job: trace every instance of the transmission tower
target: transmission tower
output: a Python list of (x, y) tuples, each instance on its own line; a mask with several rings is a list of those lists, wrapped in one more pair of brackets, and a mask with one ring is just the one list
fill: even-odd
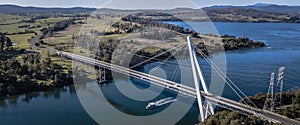
[(275, 103), (274, 96), (274, 75), (275, 77), (274, 73), (275, 72), (271, 73), (270, 81), (270, 85), (269, 86), (268, 91), (265, 102), (263, 109), (268, 110), (273, 112)]
[(282, 104), (282, 98), (283, 86), (283, 82), (284, 74), (285, 66), (284, 68), (283, 66), (279, 68), (278, 73), (277, 86), (280, 86), (280, 107)]

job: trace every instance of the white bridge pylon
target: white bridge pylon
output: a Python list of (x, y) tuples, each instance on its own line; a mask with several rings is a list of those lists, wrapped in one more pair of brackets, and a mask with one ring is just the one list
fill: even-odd
[[(199, 80), (201, 83), (202, 88), (205, 93), (209, 93), (207, 89), (207, 87), (204, 79), (203, 76), (201, 69), (199, 65), (195, 51), (195, 49), (192, 41), (192, 37), (188, 36), (187, 39), (189, 51), (190, 58), (191, 62), (193, 77), (196, 91), (198, 104), (199, 109), (200, 113), (200, 121), (203, 121), (208, 117), (209, 113), (212, 115), (214, 114), (214, 109), (212, 105), (208, 102), (203, 99), (201, 95)], [(204, 112), (205, 110), (205, 114)], [(205, 102), (207, 103), (204, 103)]]

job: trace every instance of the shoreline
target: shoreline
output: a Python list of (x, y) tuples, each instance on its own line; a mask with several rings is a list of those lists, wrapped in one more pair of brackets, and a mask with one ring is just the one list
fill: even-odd
[(224, 21), (177, 21), (167, 20), (165, 21), (159, 21), (162, 22), (179, 22), (186, 23), (184, 22), (191, 23), (199, 23), (197, 22), (202, 23), (236, 23), (247, 24), (245, 23), (254, 24), (300, 24), (300, 22), (267, 22), (269, 21), (263, 22), (253, 22), (249, 21), (251, 22), (235, 21), (237, 22), (231, 21), (226, 21), (228, 22)]
[[(64, 82), (64, 84), (62, 84), (51, 86), (40, 85), (35, 85), (38, 84), (33, 82), (31, 83), (26, 83), (29, 84), (34, 85), (36, 86), (30, 86), (33, 88), (29, 89), (25, 89), (21, 87), (25, 87), (24, 86), (17, 88), (19, 87), (15, 87), (15, 88), (17, 92), (10, 93), (8, 92), (5, 94), (0, 95), (0, 101), (3, 97), (4, 98), (12, 96), (21, 95), (32, 92), (39, 92), (52, 91), (53, 89), (62, 88), (66, 86), (74, 85), (74, 83), (72, 82)], [(19, 83), (17, 84), (21, 84), (23, 83)], [(73, 82), (73, 79), (72, 80)], [(20, 91), (21, 90), (23, 91)]]
[[(6, 83), (10, 81), (4, 81), (5, 84), (2, 85), (2, 91), (0, 95), (4, 96), (11, 95), (15, 95), (24, 93), (32, 91), (41, 91), (48, 90), (54, 88), (58, 88), (67, 85), (74, 84), (71, 82), (73, 80), (70, 73), (66, 73), (58, 76), (58, 81), (54, 82), (55, 78), (54, 79), (55, 73), (62, 74), (54, 70), (61, 70), (60, 66), (55, 67), (57, 68), (51, 69), (50, 65), (46, 67), (50, 68), (49, 72), (54, 76), (50, 79), (45, 78), (48, 74), (44, 72), (40, 72), (39, 70), (34, 70), (34, 72), (37, 72), (37, 75), (30, 75), (30, 79), (25, 79), (21, 82), (16, 81), (12, 81), (18, 84), (14, 84)], [(246, 37), (242, 38), (228, 35), (222, 35), (219, 40), (224, 44), (220, 44), (217, 46), (218, 43), (214, 43), (214, 40), (210, 41), (215, 44), (209, 45), (204, 45), (204, 43), (199, 42), (196, 46), (202, 51), (207, 54), (212, 54), (216, 52), (217, 53), (224, 48), (224, 51), (232, 51), (237, 50), (243, 48), (258, 48), (265, 47), (265, 44), (262, 42), (253, 41)], [(177, 26), (173, 24), (168, 24), (157, 21), (152, 22), (136, 15), (124, 17), (121, 19), (126, 22), (126, 21), (130, 20), (140, 25), (146, 27), (151, 25), (149, 24), (155, 24), (155, 27), (164, 28), (172, 30), (182, 35), (192, 35), (196, 39), (204, 39), (211, 40), (210, 37), (215, 38), (212, 36), (207, 37), (204, 35), (202, 35), (192, 30), (186, 30), (181, 26)], [(138, 63), (153, 57), (158, 53), (162, 53), (167, 50), (164, 49), (166, 48), (162, 48), (152, 52), (146, 52), (140, 51), (141, 55), (145, 55), (147, 57), (133, 57), (129, 65), (133, 66)], [(34, 44), (36, 37), (41, 38), (40, 34), (35, 36), (29, 41), (32, 46), (36, 46)], [(106, 72), (107, 80), (113, 80), (110, 71)], [(162, 59), (170, 56), (170, 53), (169, 53), (156, 57)], [(134, 70), (138, 70), (135, 68), (141, 68), (145, 65), (156, 61), (153, 61), (142, 64), (141, 66), (134, 68)], [(132, 24), (128, 25), (124, 25), (123, 27), (133, 28)], [(23, 76), (22, 73), (18, 73), (15, 77), (19, 78), (19, 76)], [(137, 29), (132, 29), (132, 32), (139, 29), (141, 27), (133, 27)], [(42, 62), (42, 63), (38, 61), (37, 64), (43, 65), (47, 62)], [(123, 29), (119, 26), (115, 26), (116, 29), (120, 30)], [(27, 62), (26, 65), (31, 66), (29, 62)], [(45, 33), (41, 36), (47, 37)], [(65, 30), (66, 27), (64, 27), (60, 30)], [(36, 80), (40, 80), (41, 84), (36, 81)], [(107, 56), (112, 56), (109, 52)], [(70, 71), (70, 66), (66, 68)], [(207, 49), (206, 47), (211, 47), (211, 49)], [(29, 85), (23, 84), (27, 82)], [(105, 61), (110, 63), (110, 60)], [(45, 67), (42, 69), (47, 70)], [(64, 80), (67, 83), (63, 83)], [(52, 57), (47, 57), (51, 59)], [(100, 59), (103, 57), (99, 57)]]

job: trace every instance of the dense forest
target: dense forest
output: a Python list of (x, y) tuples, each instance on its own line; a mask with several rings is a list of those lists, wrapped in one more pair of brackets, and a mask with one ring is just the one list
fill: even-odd
[(277, 124), (266, 121), (254, 116), (246, 116), (237, 112), (233, 111), (225, 110), (217, 112), (215, 115), (214, 115), (205, 120), (206, 121), (199, 124), (200, 125), (280, 125), (282, 124)]
[(300, 23), (300, 16), (298, 15), (291, 15), (279, 13), (270, 12), (255, 10), (251, 9), (239, 8), (206, 8), (208, 9), (204, 9), (204, 10), (213, 22), (279, 22), (296, 23)]
[[(247, 116), (234, 111), (224, 110), (222, 110), (205, 120), (205, 122), (198, 124), (201, 125), (239, 125), (243, 124), (248, 125), (279, 125), (281, 124), (277, 124), (266, 121), (254, 116)], [(298, 91), (293, 91), (283, 92), (283, 106), (280, 106), (278, 100), (275, 107), (275, 112), (290, 118), (297, 119), (295, 118), (300, 118), (300, 111), (299, 113), (300, 107), (300, 90), (296, 90)], [(258, 107), (258, 108), (263, 109), (263, 107), (267, 95), (265, 94), (260, 93), (253, 96), (249, 97)], [(279, 95), (277, 92), (276, 97), (278, 99)]]
[(250, 39), (246, 37), (237, 38), (234, 36), (225, 35), (221, 36), (223, 39), (222, 38), (222, 42), (225, 44), (223, 45), (225, 50), (236, 50), (240, 48), (257, 48), (267, 46), (262, 42), (256, 41), (250, 40)]
[(217, 5), (203, 8), (203, 9), (212, 8), (239, 8), (250, 9), (269, 12), (274, 12), (278, 13), (287, 14), (295, 15), (299, 14), (300, 10), (300, 6), (296, 6), (280, 5), (275, 4), (261, 3), (256, 3), (258, 4), (243, 6), (238, 6), (222, 5)]
[[(72, 79), (71, 76), (62, 72), (63, 68), (59, 65), (51, 62), (50, 57), (43, 60), (40, 59), (40, 53), (32, 53), (30, 54), (25, 54), (21, 56), (22, 58), (18, 60), (14, 59), (9, 59), (4, 61), (0, 61), (0, 96), (11, 95), (21, 94), (27, 92), (33, 91), (48, 90), (52, 87), (58, 87), (72, 83)], [(71, 70), (68, 71), (71, 73)]]
[[(1, 47), (0, 53), (1, 57), (0, 66), (0, 96), (12, 95), (21, 94), (27, 92), (34, 91), (47, 90), (52, 88), (50, 87), (58, 87), (72, 83), (71, 71), (72, 70), (68, 69), (68, 73), (63, 73), (64, 68), (59, 65), (55, 63), (52, 63), (51, 59), (51, 55), (48, 51), (47, 58), (41, 58), (41, 53), (37, 51), (26, 51), (26, 49), (18, 49), (12, 48), (12, 42), (9, 37), (1, 33), (0, 42), (0, 49)], [(20, 57), (15, 57), (12, 55), (17, 55)]]
[[(282, 115), (286, 116), (290, 118), (297, 119), (295, 118), (300, 118), (300, 90), (295, 90), (291, 91), (290, 89), (290, 91), (282, 93), (283, 101), (282, 99), (282, 103), (280, 106), (280, 102), (279, 98), (280, 94), (278, 92), (275, 96), (275, 99), (277, 99), (275, 105), (275, 112)], [(266, 94), (260, 93), (253, 96), (249, 97), (251, 101), (253, 101), (256, 105), (257, 107), (262, 109), (264, 105), (266, 97)], [(282, 105), (284, 106), (281, 106)]]

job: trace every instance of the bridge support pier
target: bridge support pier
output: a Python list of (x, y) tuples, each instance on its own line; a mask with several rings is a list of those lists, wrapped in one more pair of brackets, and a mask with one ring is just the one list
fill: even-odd
[(106, 72), (105, 68), (103, 68), (99, 67), (99, 69), (96, 75), (97, 75), (97, 81), (98, 83), (102, 83), (106, 81)]

